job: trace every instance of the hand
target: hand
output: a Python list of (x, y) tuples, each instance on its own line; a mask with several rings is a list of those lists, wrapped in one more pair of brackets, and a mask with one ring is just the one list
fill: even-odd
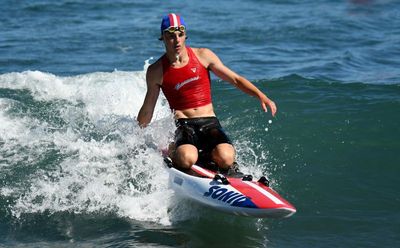
[(268, 98), (266, 97), (262, 99), (261, 100), (261, 104), (264, 111), (266, 112), (268, 111), (267, 106), (271, 109), (271, 112), (272, 116), (275, 116), (277, 109), (277, 108), (274, 102)]

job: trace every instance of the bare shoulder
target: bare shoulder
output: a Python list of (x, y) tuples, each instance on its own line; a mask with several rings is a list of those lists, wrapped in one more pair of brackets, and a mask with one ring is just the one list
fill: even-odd
[(158, 60), (150, 65), (149, 66), (147, 69), (147, 73), (153, 73), (159, 70), (162, 70), (162, 58), (161, 56)]
[(161, 85), (162, 81), (162, 63), (161, 56), (159, 59), (148, 67), (147, 70), (146, 74), (147, 82), (151, 84), (157, 84)]
[(192, 48), (194, 52), (203, 65), (207, 68), (211, 65), (209, 64), (213, 64), (219, 61), (219, 59), (215, 53), (211, 50), (207, 48)]
[(192, 48), (192, 49), (198, 57), (209, 57), (210, 55), (214, 55), (215, 57), (215, 55), (210, 49), (206, 48)]

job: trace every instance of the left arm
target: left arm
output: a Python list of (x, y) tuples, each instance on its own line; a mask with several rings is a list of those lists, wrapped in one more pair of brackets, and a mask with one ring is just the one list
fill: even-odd
[(209, 49), (202, 48), (198, 50), (198, 56), (203, 64), (208, 68), (216, 75), (223, 80), (229, 82), (244, 92), (252, 96), (257, 97), (260, 101), (262, 109), (267, 113), (267, 107), (270, 107), (272, 116), (276, 116), (275, 115), (277, 108), (274, 102), (270, 99), (253, 84), (245, 78), (239, 75), (224, 65), (220, 59)]

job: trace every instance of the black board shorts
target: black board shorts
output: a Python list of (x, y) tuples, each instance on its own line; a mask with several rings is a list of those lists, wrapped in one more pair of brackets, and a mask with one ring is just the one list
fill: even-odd
[(210, 155), (212, 150), (219, 144), (224, 143), (233, 144), (222, 128), (219, 121), (216, 117), (200, 117), (198, 118), (187, 118), (177, 119), (175, 123), (177, 127), (175, 134), (175, 146), (178, 147), (181, 145), (188, 144), (194, 145), (199, 151), (199, 155)]

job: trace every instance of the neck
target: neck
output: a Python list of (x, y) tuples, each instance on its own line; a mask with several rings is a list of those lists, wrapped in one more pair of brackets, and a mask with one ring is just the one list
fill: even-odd
[(184, 47), (180, 53), (175, 53), (175, 51), (170, 52), (166, 51), (168, 52), (166, 54), (168, 59), (170, 63), (171, 64), (180, 64), (185, 63), (188, 59), (189, 58), (186, 47), (185, 48)]

